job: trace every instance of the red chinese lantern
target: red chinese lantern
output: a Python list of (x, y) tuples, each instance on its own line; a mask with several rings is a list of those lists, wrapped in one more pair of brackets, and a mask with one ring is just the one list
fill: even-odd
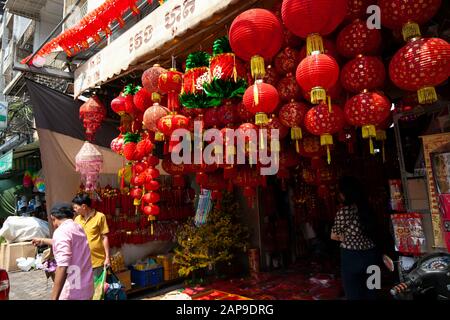
[(339, 77), (339, 67), (334, 58), (325, 54), (314, 54), (304, 59), (299, 65), (297, 69), (296, 78), (298, 83), (304, 92), (310, 92), (311, 96), (311, 103), (318, 104), (319, 102), (327, 100), (327, 90), (331, 89), (336, 83)]
[(169, 140), (169, 152), (171, 152), (173, 148), (178, 142), (176, 141), (172, 141), (171, 137), (173, 132), (178, 129), (188, 129), (190, 120), (186, 117), (182, 115), (174, 114), (170, 114), (160, 118), (157, 122), (157, 126), (158, 130), (164, 134)]
[(310, 109), (307, 113), (305, 117), (305, 127), (310, 133), (315, 135), (320, 136), (320, 140), (321, 146), (327, 146), (327, 155), (328, 163), (331, 163), (330, 149), (330, 145), (333, 145), (333, 134), (339, 132), (343, 127), (345, 122), (344, 117), (342, 110), (338, 106), (334, 105), (332, 107), (332, 112), (330, 112), (329, 108), (326, 104), (322, 103), (317, 106)]
[(126, 114), (126, 99), (123, 95), (119, 95), (119, 96), (112, 100), (111, 103), (111, 109), (117, 114), (122, 117), (123, 116)]
[(242, 13), (235, 18), (229, 30), (229, 38), (231, 47), (237, 56), (246, 61), (251, 61), (251, 74), (256, 79), (263, 78), (265, 74), (264, 59), (270, 59), (277, 54), (281, 47), (283, 40), (283, 33), (281, 23), (277, 17), (270, 11), (257, 8), (248, 10)]
[(346, 20), (351, 21), (358, 19), (365, 20), (367, 16), (367, 9), (368, 7), (377, 3), (377, 0), (348, 0), (348, 9), (347, 11)]
[[(258, 130), (257, 126), (251, 123), (244, 123), (239, 126), (238, 130), (237, 135), (244, 143), (244, 150), (240, 150), (245, 152), (249, 157), (250, 163), (256, 163), (256, 161), (253, 157), (257, 151), (256, 149), (258, 136), (257, 138)], [(237, 145), (239, 148), (239, 143)]]
[(142, 84), (145, 89), (151, 93), (159, 93), (159, 77), (163, 74), (168, 72), (166, 69), (162, 68), (159, 64), (155, 64), (150, 68), (144, 71), (141, 78)]
[(304, 118), (308, 110), (307, 104), (302, 103), (293, 101), (282, 106), (279, 113), (279, 117), (282, 124), (286, 126), (291, 128), (291, 139), (295, 141), (296, 147), (297, 152), (299, 152), (299, 145), (298, 141), (302, 139), (302, 130), (301, 128), (303, 124)]
[(93, 96), (86, 101), (80, 108), (79, 113), (80, 118), (83, 122), (83, 125), (86, 130), (86, 137), (88, 141), (92, 142), (94, 138), (96, 131), (101, 127), (101, 122), (105, 119), (106, 115), (106, 109), (100, 101), (97, 96)]
[(323, 44), (321, 36), (327, 35), (333, 32), (344, 19), (347, 12), (347, 0), (284, 0), (282, 6), (282, 17), (284, 25), (293, 33), (299, 37), (307, 39), (307, 54), (309, 55), (313, 52), (317, 51), (324, 52)]
[(280, 120), (279, 118), (274, 115), (272, 115), (271, 119), (270, 119), (268, 124), (264, 127), (268, 130), (268, 137), (271, 138), (271, 134), (272, 130), (278, 130), (280, 140), (284, 139), (288, 135), (289, 131), (288, 127), (283, 124)]
[(146, 110), (143, 117), (143, 121), (144, 127), (148, 130), (155, 132), (155, 140), (158, 141), (164, 141), (164, 134), (159, 131), (157, 125), (159, 120), (169, 114), (169, 110), (165, 107), (161, 106), (157, 100), (151, 107)]
[(275, 68), (278, 73), (282, 75), (295, 72), (296, 68), (300, 62), (300, 56), (298, 51), (292, 48), (288, 47), (286, 47), (275, 57), (274, 62)]
[(344, 28), (339, 34), (337, 40), (337, 51), (343, 56), (349, 58), (353, 58), (361, 54), (366, 55), (372, 55), (377, 54), (381, 44), (382, 39), (380, 30), (376, 29), (369, 29), (365, 20), (356, 20)]
[(279, 103), (279, 96), (276, 88), (271, 85), (264, 83), (258, 80), (254, 85), (250, 86), (246, 91), (243, 97), (243, 102), (245, 106), (248, 111), (255, 115), (255, 125), (262, 125), (267, 124), (269, 120), (267, 115), (275, 111)]
[(370, 143), (370, 150), (371, 154), (374, 154), (373, 140), (371, 139), (376, 138), (376, 126), (379, 125), (389, 117), (391, 104), (387, 97), (377, 92), (366, 92), (357, 95), (347, 101), (344, 111), (347, 122), (352, 125), (362, 127), (362, 134), (364, 139), (369, 139)]
[(173, 112), (179, 110), (180, 106), (179, 99), (178, 95), (179, 95), (182, 89), (182, 82), (183, 74), (174, 68), (170, 68), (167, 72), (161, 74), (158, 81), (158, 85), (160, 92), (168, 95), (168, 101), (167, 105), (169, 110)]
[(431, 103), (437, 101), (437, 95), (434, 87), (447, 80), (450, 74), (450, 44), (443, 40), (438, 38), (421, 38), (409, 42), (397, 52), (391, 61), (389, 68), (390, 77), (394, 84), (403, 90), (412, 91), (417, 91), (420, 104)]
[(296, 80), (296, 77), (292, 74), (287, 74), (284, 78), (279, 81), (277, 86), (276, 87), (281, 101), (286, 102), (288, 102), (294, 100), (299, 100), (302, 96), (301, 88), (299, 86)]
[[(275, 87), (280, 79), (280, 75), (275, 68), (274, 68), (270, 65), (269, 65), (266, 70), (266, 73), (263, 79), (263, 82), (269, 84)], [(250, 81), (249, 83), (251, 83)]]
[(237, 106), (237, 111), (239, 116), (240, 122), (247, 122), (251, 120), (254, 116), (250, 111), (248, 111), (243, 102), (240, 102)]
[(260, 178), (259, 171), (255, 168), (251, 168), (246, 166), (239, 168), (237, 176), (233, 180), (233, 184), (243, 189), (244, 196), (247, 200), (248, 206), (252, 208), (254, 207), (255, 198), (256, 194), (256, 190), (260, 184), (261, 180)]
[(340, 78), (342, 85), (347, 91), (356, 93), (361, 92), (364, 90), (373, 90), (382, 87), (384, 83), (386, 75), (384, 65), (380, 58), (371, 56), (358, 56), (358, 57), (348, 62), (342, 69)]
[(321, 145), (320, 137), (312, 135), (306, 135), (299, 144), (299, 152), (301, 156), (306, 157), (311, 159), (311, 164), (314, 169), (317, 169), (323, 167), (323, 162), (321, 158), (324, 154), (324, 150)]
[(122, 134), (120, 134), (120, 135), (111, 141), (110, 147), (112, 151), (120, 155), (121, 155), (123, 151), (124, 139), (124, 138)]
[(441, 4), (441, 0), (379, 0), (378, 5), (381, 10), (381, 22), (383, 26), (392, 29), (402, 29), (402, 32), (405, 42), (412, 38), (420, 37), (420, 29), (419, 25), (427, 22), (437, 13)]

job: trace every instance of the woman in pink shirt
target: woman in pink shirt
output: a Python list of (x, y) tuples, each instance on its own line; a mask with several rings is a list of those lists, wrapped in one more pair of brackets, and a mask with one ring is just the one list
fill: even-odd
[(37, 239), (33, 240), (33, 244), (38, 245), (52, 245), (54, 255), (57, 265), (52, 295), (52, 300), (91, 300), (94, 292), (91, 257), (88, 241), (84, 231), (79, 225), (72, 220), (74, 214), (71, 204), (60, 204), (54, 206), (51, 211), (51, 218), (54, 229), (53, 239)]

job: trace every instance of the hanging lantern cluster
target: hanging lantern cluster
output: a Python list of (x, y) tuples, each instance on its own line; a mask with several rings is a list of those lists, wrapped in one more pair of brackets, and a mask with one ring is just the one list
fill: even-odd
[(96, 189), (99, 176), (101, 170), (103, 166), (103, 157), (100, 151), (92, 144), (86, 141), (78, 153), (75, 158), (76, 170), (78, 172), (80, 172), (83, 184), (86, 192), (92, 192)]

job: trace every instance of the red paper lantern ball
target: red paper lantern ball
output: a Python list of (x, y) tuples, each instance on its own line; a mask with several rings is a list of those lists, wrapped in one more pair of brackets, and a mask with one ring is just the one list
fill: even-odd
[(126, 112), (126, 99), (124, 96), (120, 95), (119, 96), (112, 100), (111, 103), (111, 109), (117, 114), (121, 116), (125, 114)]
[(189, 126), (190, 119), (182, 115), (176, 114), (170, 114), (168, 115), (163, 117), (158, 120), (157, 124), (158, 130), (164, 134), (165, 136), (170, 137), (175, 130), (180, 129), (187, 129)]
[(144, 195), (142, 199), (146, 204), (151, 204), (156, 203), (160, 201), (160, 194), (153, 192), (149, 192)]
[(380, 30), (376, 29), (369, 29), (367, 26), (366, 21), (356, 20), (344, 28), (339, 34), (337, 40), (337, 51), (343, 56), (349, 58), (353, 58), (361, 54), (368, 55), (373, 55), (378, 53), (382, 39)]
[(148, 216), (156, 216), (160, 214), (160, 208), (158, 206), (154, 205), (148, 205), (150, 206), (145, 206), (143, 212), (144, 210), (144, 214)]
[[(336, 61), (339, 61), (339, 55), (336, 46), (336, 44), (332, 41), (328, 39), (324, 38), (323, 40), (322, 38), (324, 49), (324, 53), (329, 55), (333, 57)], [(307, 47), (306, 45), (301, 48), (299, 55), (300, 57), (300, 61), (302, 61), (307, 55)]]
[(312, 134), (317, 135), (322, 135), (327, 134), (331, 135), (339, 131), (343, 128), (344, 124), (344, 115), (340, 107), (336, 105), (332, 105), (332, 113), (329, 112), (329, 106), (323, 103), (310, 109), (307, 113), (305, 117), (305, 126), (308, 131)]
[(158, 84), (159, 90), (163, 93), (177, 93), (181, 92), (182, 86), (182, 82), (183, 74), (175, 69), (171, 69), (161, 74), (158, 80)]
[(328, 35), (333, 32), (344, 19), (347, 12), (347, 0), (284, 0), (282, 6), (282, 17), (284, 25), (292, 32), (303, 39), (312, 34)]
[(379, 0), (378, 5), (381, 10), (381, 22), (383, 26), (392, 29), (400, 29), (409, 22), (413, 22), (419, 24), (423, 24), (431, 19), (438, 11), (441, 4), (441, 0)]
[(368, 92), (366, 93), (362, 93), (355, 96), (348, 100), (344, 109), (346, 119), (351, 125), (363, 127), (364, 126), (371, 125), (376, 126), (380, 124), (389, 117), (391, 106), (389, 99), (380, 93), (374, 92)]
[(304, 118), (308, 110), (308, 106), (301, 102), (291, 102), (282, 106), (279, 112), (279, 118), (282, 124), (288, 127), (302, 127)]
[[(264, 83), (271, 84), (269, 85), (276, 86), (281, 77), (277, 70), (270, 65), (266, 68), (266, 74), (264, 78), (263, 79)], [(248, 83), (253, 83), (251, 82), (250, 82)]]
[(158, 157), (152, 155), (147, 158), (147, 162), (149, 167), (156, 167), (159, 163), (160, 161)]
[[(298, 83), (304, 92), (308, 92), (320, 90), (324, 90), (325, 91), (331, 89), (336, 83), (339, 77), (339, 67), (335, 59), (328, 55), (324, 54), (315, 54), (307, 57), (300, 63), (297, 69), (296, 78)], [(317, 101), (312, 93), (313, 96), (311, 100), (313, 103), (317, 103)]]
[(258, 8), (248, 10), (242, 13), (235, 18), (229, 30), (229, 38), (231, 47), (234, 53), (245, 61), (249, 61), (253, 56), (260, 56), (266, 59), (271, 59), (280, 50), (283, 39), (283, 33), (281, 24), (278, 18), (271, 12), (267, 10)]
[(237, 110), (239, 118), (241, 122), (246, 122), (250, 120), (254, 117), (253, 113), (247, 110), (243, 102), (240, 102), (237, 106)]
[(345, 89), (350, 92), (361, 92), (366, 89), (371, 90), (381, 88), (384, 84), (386, 73), (383, 63), (380, 58), (371, 56), (360, 56), (350, 61), (342, 68), (340, 80), (344, 88)]
[[(277, 108), (279, 101), (279, 97), (277, 89), (271, 85), (261, 82), (259, 82), (249, 87), (246, 91), (243, 97), (243, 102), (247, 110), (254, 114), (261, 113), (271, 113)], [(254, 89), (256, 85), (257, 89)], [(257, 99), (257, 101), (254, 100)]]
[(144, 71), (141, 78), (142, 82), (144, 88), (150, 92), (150, 93), (159, 92), (159, 86), (158, 84), (160, 75), (167, 72), (167, 70), (163, 68), (158, 64), (155, 64), (150, 68)]
[(278, 73), (281, 74), (294, 73), (300, 61), (300, 59), (299, 52), (290, 47), (286, 47), (275, 57), (274, 62), (275, 67)]
[(80, 107), (79, 112), (80, 119), (82, 119), (84, 128), (85, 128), (87, 140), (92, 141), (94, 138), (95, 134), (100, 127), (102, 122), (106, 116), (106, 109), (97, 96), (94, 96), (90, 98)]
[(228, 126), (237, 123), (239, 120), (239, 116), (237, 108), (237, 105), (232, 103), (231, 101), (225, 101), (225, 102), (218, 110), (218, 117), (219, 123), (223, 126)]
[(158, 104), (160, 103), (156, 103), (146, 110), (143, 117), (143, 121), (144, 127), (148, 130), (155, 132), (158, 131), (157, 124), (159, 119), (169, 114), (169, 110), (165, 107), (164, 107)]
[(287, 76), (282, 79), (278, 82), (277, 89), (279, 94), (280, 100), (284, 102), (288, 102), (294, 100), (298, 100), (301, 98), (302, 94), (301, 88), (299, 86), (296, 80), (296, 77), (292, 74), (288, 74)]
[(208, 108), (205, 112), (203, 116), (204, 124), (205, 128), (210, 128), (219, 126), (220, 124), (219, 116), (220, 110), (220, 109), (215, 107), (213, 108)]
[(151, 191), (155, 191), (159, 189), (160, 188), (160, 184), (159, 182), (155, 180), (151, 180), (151, 181), (145, 183), (145, 185), (144, 185), (146, 190)]
[(411, 41), (397, 52), (391, 61), (389, 68), (390, 77), (393, 83), (400, 88), (409, 91), (418, 91), (420, 103), (424, 103), (433, 102), (437, 100), (436, 94), (433, 87), (438, 85), (447, 80), (450, 74), (450, 44), (443, 40), (438, 38), (421, 38), (414, 41)]

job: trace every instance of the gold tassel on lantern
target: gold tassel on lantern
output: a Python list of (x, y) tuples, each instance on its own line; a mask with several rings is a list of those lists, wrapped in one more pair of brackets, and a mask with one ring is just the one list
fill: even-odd
[(153, 92), (152, 95), (152, 100), (154, 103), (158, 102), (158, 104), (161, 100), (161, 95), (157, 92)]
[(236, 57), (233, 53), (233, 79), (236, 84), (237, 80), (237, 76), (238, 77), (236, 65)]
[(292, 127), (291, 130), (291, 139), (295, 141), (296, 145), (296, 152), (299, 153), (300, 153), (299, 143), (298, 141), (302, 139), (302, 131), (300, 127)]
[(370, 152), (373, 156), (375, 154), (374, 149), (373, 140), (371, 139), (376, 138), (376, 130), (375, 126), (371, 125), (367, 125), (362, 127), (362, 137), (365, 139), (369, 139), (370, 148)]
[(329, 113), (333, 113), (331, 101), (331, 97), (329, 96), (327, 96), (327, 100), (329, 109)]
[(436, 91), (434, 87), (430, 86), (431, 87), (425, 87), (419, 90), (418, 91), (418, 99), (420, 104), (430, 104), (435, 102), (438, 100)]
[(148, 222), (149, 220), (151, 224), (150, 227), (151, 235), (155, 234), (154, 233), (154, 228), (153, 224), (156, 219), (156, 217), (152, 215), (151, 214), (148, 218)]
[(256, 55), (251, 58), (251, 73), (253, 78), (255, 79), (259, 79), (264, 78), (265, 74), (266, 74), (265, 71), (264, 58), (258, 55)]
[(331, 162), (331, 156), (330, 149), (330, 145), (333, 145), (333, 136), (330, 134), (324, 134), (320, 136), (320, 140), (321, 146), (326, 146), (327, 148), (327, 161), (329, 165)]
[(158, 131), (158, 132), (155, 133), (155, 141), (160, 141), (160, 142), (164, 141), (164, 134)]
[(262, 112), (260, 112), (255, 115), (255, 124), (258, 125), (264, 125), (268, 124), (269, 120), (268, 115)]
[(387, 162), (386, 161), (385, 156), (385, 142), (387, 139), (386, 131), (384, 130), (377, 130), (376, 133), (376, 140), (378, 141), (382, 141), (382, 153), (383, 163)]
[(403, 37), (406, 42), (413, 38), (416, 38), (421, 36), (421, 33), (420, 28), (418, 24), (413, 22), (408, 22), (403, 26), (402, 31)]
[(324, 53), (324, 47), (322, 37), (318, 34), (312, 34), (307, 37), (307, 55), (311, 55), (314, 53)]
[(311, 103), (314, 104), (318, 104), (322, 101), (326, 101), (327, 100), (327, 96), (326, 91), (324, 88), (320, 87), (316, 87), (311, 90)]
[(272, 153), (275, 152), (275, 157), (274, 162), (277, 167), (279, 166), (279, 154), (281, 150), (280, 141), (278, 140), (271, 142), (271, 151)]

